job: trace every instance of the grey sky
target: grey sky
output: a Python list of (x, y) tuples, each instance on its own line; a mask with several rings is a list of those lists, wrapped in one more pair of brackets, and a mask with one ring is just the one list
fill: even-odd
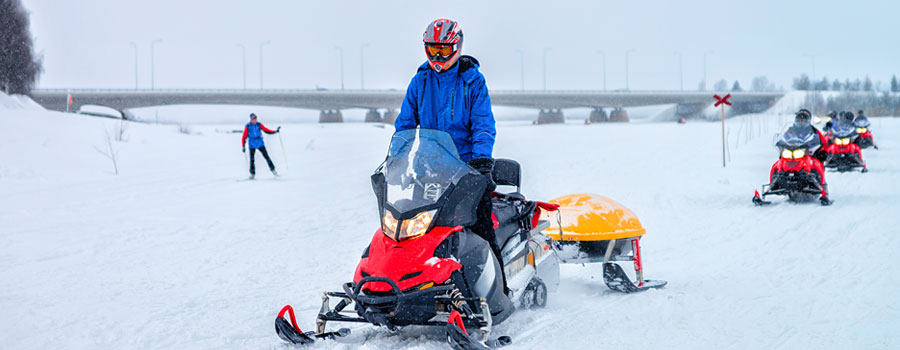
[(630, 64), (630, 86), (636, 90), (673, 90), (679, 88), (677, 50), (684, 56), (684, 89), (695, 89), (703, 74), (702, 54), (710, 49), (708, 74), (710, 83), (720, 79), (739, 80), (747, 88), (753, 75), (766, 75), (778, 85), (790, 86), (790, 78), (802, 72), (811, 73), (811, 59), (804, 54), (816, 54), (816, 75), (842, 79), (866, 76), (887, 83), (892, 74), (900, 74), (900, 1), (570, 1), (299, 1), (167, 0), (145, 1), (121, 0), (23, 0), (30, 12), (37, 49), (44, 54), (44, 73), (38, 85), (43, 88), (89, 87), (98, 88), (130, 88), (134, 86), (134, 59), (130, 40), (139, 44), (139, 82), (142, 89), (150, 87), (150, 42), (157, 37), (165, 41), (156, 46), (156, 88), (238, 88), (242, 87), (240, 42), (247, 47), (247, 88), (259, 88), (259, 43), (269, 39), (273, 43), (265, 48), (265, 88), (340, 88), (338, 44), (344, 48), (346, 88), (360, 88), (360, 44), (367, 43), (365, 73), (366, 88), (404, 88), (418, 65), (425, 60), (420, 37), (429, 20), (444, 16), (460, 22), (466, 35), (464, 52), (477, 57), (492, 89), (519, 89), (520, 83), (519, 48), (525, 52), (525, 82), (527, 90), (542, 88), (541, 54), (544, 47), (553, 48), (548, 54), (548, 80), (550, 89), (602, 89), (600, 49), (606, 52), (609, 90), (625, 87), (625, 51), (633, 48)]

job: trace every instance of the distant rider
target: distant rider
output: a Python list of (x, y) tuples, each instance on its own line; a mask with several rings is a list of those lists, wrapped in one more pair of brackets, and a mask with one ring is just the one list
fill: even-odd
[(797, 125), (799, 118), (798, 120), (800, 114), (804, 114), (803, 118), (801, 118), (805, 120), (805, 125), (809, 126), (818, 137), (820, 141), (820, 146), (811, 153), (812, 156), (817, 159), (821, 162), (824, 162), (827, 158), (827, 153), (825, 149), (826, 142), (826, 138), (823, 133), (816, 128), (810, 121), (812, 115), (810, 111), (806, 109), (802, 109), (797, 112), (797, 117), (795, 117), (795, 125)]
[(824, 137), (811, 123), (811, 114), (809, 110), (805, 109), (800, 109), (795, 116), (795, 121), (792, 127), (793, 128), (800, 130), (807, 128), (817, 135), (819, 139), (819, 143), (814, 145), (809, 149), (807, 150), (807, 154), (812, 155), (813, 161), (816, 163), (812, 170), (818, 173), (822, 192), (820, 200), (823, 203), (831, 203), (830, 199), (828, 198), (827, 185), (825, 179), (825, 174), (823, 161), (817, 155), (825, 148)]
[(488, 189), (482, 195), (476, 212), (478, 221), (470, 228), (489, 242), (497, 257), (501, 259), (500, 250), (494, 242), (491, 196), (496, 186), (491, 176), (494, 162), (492, 152), (496, 133), (489, 95), (484, 76), (479, 71), (479, 62), (474, 57), (461, 55), (464, 35), (458, 23), (448, 19), (437, 19), (429, 24), (424, 34), (424, 48), (427, 61), (420, 66), (409, 85), (399, 114), (395, 122), (396, 131), (421, 128), (442, 130), (448, 132), (454, 141), (461, 159), (484, 175), (488, 181)]
[(259, 123), (256, 113), (250, 113), (250, 122), (246, 124), (243, 133), (241, 140), (242, 144), (242, 152), (246, 152), (246, 142), (249, 137), (250, 157), (250, 179), (255, 179), (255, 153), (258, 149), (268, 164), (268, 166), (273, 175), (278, 176), (278, 174), (272, 161), (267, 152), (264, 141), (262, 137), (262, 132), (269, 134), (280, 133), (280, 126), (275, 129), (274, 131), (267, 128), (261, 123)]

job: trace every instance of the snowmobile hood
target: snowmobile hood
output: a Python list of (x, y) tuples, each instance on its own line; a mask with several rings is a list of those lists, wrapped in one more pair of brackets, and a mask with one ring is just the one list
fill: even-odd
[(863, 116), (859, 116), (854, 119), (854, 120), (852, 124), (856, 127), (859, 128), (868, 128), (871, 124), (867, 117)]
[(551, 239), (569, 241), (599, 241), (637, 237), (645, 234), (646, 230), (632, 211), (611, 199), (596, 194), (572, 194), (551, 200), (549, 203), (560, 205), (559, 212), (561, 216), (562, 235), (554, 213), (543, 212), (541, 219), (551, 221), (551, 226), (544, 231)]
[[(354, 275), (354, 283), (358, 283), (365, 277), (372, 276), (389, 278), (395, 282), (402, 291), (430, 282), (439, 284), (449, 279), (452, 272), (460, 269), (463, 265), (452, 259), (434, 257), (434, 250), (449, 236), (454, 233), (462, 230), (462, 225), (454, 227), (436, 227), (423, 236), (415, 239), (399, 242), (394, 241), (383, 234), (380, 229), (374, 236), (367, 251), (359, 263)], [(384, 282), (372, 282), (364, 285), (362, 289), (379, 292), (386, 292), (392, 290), (391, 286)]]

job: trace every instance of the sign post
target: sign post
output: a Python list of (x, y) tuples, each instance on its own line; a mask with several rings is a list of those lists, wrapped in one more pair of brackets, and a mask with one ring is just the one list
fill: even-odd
[(722, 151), (723, 169), (726, 165), (726, 156), (725, 125), (725, 121), (724, 108), (726, 104), (730, 106), (733, 104), (727, 100), (732, 96), (730, 94), (726, 94), (723, 98), (716, 94), (714, 97), (717, 100), (713, 107), (717, 107), (721, 106), (721, 114), (722, 136)]

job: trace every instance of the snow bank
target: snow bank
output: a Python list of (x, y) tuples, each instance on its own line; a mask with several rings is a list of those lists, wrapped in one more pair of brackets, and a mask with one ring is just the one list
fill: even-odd
[(33, 101), (30, 97), (22, 95), (8, 95), (0, 91), (0, 114), (5, 110), (22, 110), (41, 111), (46, 110), (41, 106)]

